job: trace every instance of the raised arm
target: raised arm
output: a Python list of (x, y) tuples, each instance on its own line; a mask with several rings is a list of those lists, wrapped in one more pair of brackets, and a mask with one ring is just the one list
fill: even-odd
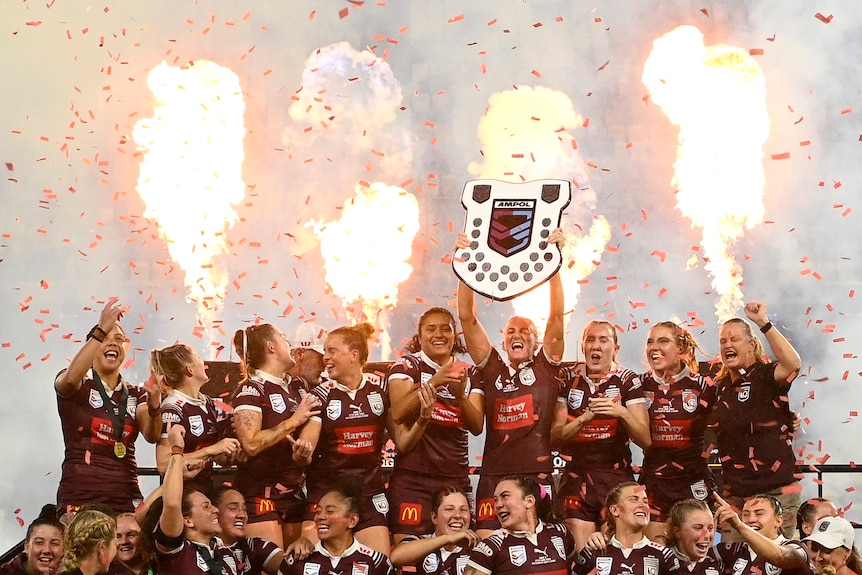
[(459, 279), (457, 291), (457, 304), (459, 321), (463, 331), (465, 343), (469, 354), (475, 364), (480, 365), (488, 358), (492, 346), (489, 338), (476, 313), (475, 306), (475, 292)]
[(168, 431), (168, 436), (165, 440), (170, 451), (162, 486), (163, 508), (159, 521), (159, 525), (163, 534), (170, 538), (176, 538), (183, 534), (184, 522), (182, 511), (183, 487), (183, 454), (185, 429), (179, 425), (173, 425)]
[(762, 535), (744, 523), (734, 509), (716, 493), (712, 493), (719, 506), (715, 514), (716, 521), (719, 525), (728, 524), (738, 531), (741, 537), (758, 556), (762, 557), (768, 562), (782, 569), (802, 568), (808, 564), (808, 555), (800, 545), (781, 545), (775, 541)]
[[(543, 350), (547, 358), (556, 363), (562, 360), (565, 346), (564, 333), (565, 298), (562, 281), (559, 272), (549, 279), (550, 293), (550, 306), (548, 320), (544, 333)], [(555, 243), (560, 249), (564, 246), (565, 242), (561, 229), (557, 228), (551, 234), (548, 239), (548, 243)]]
[[(77, 392), (82, 387), (82, 381), (87, 371), (93, 366), (93, 362), (102, 344), (95, 336), (87, 339), (71, 361), (69, 367), (58, 375), (54, 382), (55, 389), (60, 396), (68, 396)], [(112, 330), (125, 311), (119, 304), (117, 298), (111, 298), (101, 312), (98, 327), (103, 333), (103, 339)]]
[(768, 317), (766, 304), (762, 302), (746, 302), (744, 309), (746, 316), (762, 331), (765, 326), (773, 326), (765, 332), (765, 337), (777, 364), (774, 373), (775, 382), (783, 388), (787, 388), (797, 375), (802, 366), (800, 356), (790, 343), (780, 332), (776, 326), (772, 325)]
[(137, 405), (135, 417), (141, 433), (149, 443), (157, 443), (160, 437), (162, 428), (162, 420), (160, 410), (161, 400), (161, 386), (159, 380), (154, 372), (150, 371), (150, 375), (143, 388), (146, 393), (146, 402)]

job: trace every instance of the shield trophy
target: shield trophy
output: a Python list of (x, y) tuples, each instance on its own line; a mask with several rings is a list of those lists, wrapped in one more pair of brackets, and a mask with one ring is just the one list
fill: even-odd
[(565, 180), (546, 179), (520, 183), (511, 183), (494, 180), (474, 180), (466, 182), (461, 198), (462, 205), (466, 210), (464, 233), (469, 237), (470, 246), (456, 251), (452, 266), (456, 275), (475, 292), (498, 301), (506, 301), (528, 292), (551, 278), (562, 266), (562, 256), (558, 247), (546, 241), (553, 230), (559, 226), (563, 211), (571, 202), (571, 183)]

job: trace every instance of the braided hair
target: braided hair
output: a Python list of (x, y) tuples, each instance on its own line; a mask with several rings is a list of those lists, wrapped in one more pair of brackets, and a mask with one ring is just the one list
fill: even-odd
[(72, 571), (80, 567), (81, 561), (93, 553), (100, 542), (110, 545), (116, 538), (116, 524), (113, 518), (101, 512), (93, 510), (85, 510), (77, 513), (66, 529), (64, 537), (65, 551), (63, 562), (66, 571)]

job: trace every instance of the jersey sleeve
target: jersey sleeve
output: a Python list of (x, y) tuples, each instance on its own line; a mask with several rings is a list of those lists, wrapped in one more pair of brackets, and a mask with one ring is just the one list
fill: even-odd
[(248, 381), (242, 384), (238, 392), (231, 401), (234, 411), (250, 410), (259, 413), (263, 412), (261, 405), (263, 398), (263, 390), (253, 382)]
[(416, 378), (418, 371), (414, 356), (410, 355), (406, 355), (397, 360), (390, 368), (387, 375), (387, 381), (394, 379), (399, 380), (408, 380), (415, 384), (417, 383)]
[(577, 556), (573, 569), (573, 573), (576, 575), (586, 575), (592, 571), (595, 567), (595, 556), (593, 552), (586, 548), (584, 548)]
[(626, 406), (646, 402), (643, 385), (640, 376), (631, 370), (626, 370), (622, 375), (622, 403)]
[(500, 551), (500, 547), (492, 541), (493, 535), (487, 538), (476, 545), (470, 553), (467, 565), (482, 573), (489, 575), (494, 574), (495, 560), (495, 555)]

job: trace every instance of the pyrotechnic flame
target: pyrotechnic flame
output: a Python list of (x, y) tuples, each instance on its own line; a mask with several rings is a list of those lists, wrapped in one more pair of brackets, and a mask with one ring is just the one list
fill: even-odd
[[(581, 281), (590, 276), (600, 263), (601, 257), (611, 237), (611, 227), (605, 216), (595, 216), (587, 236), (579, 236), (569, 230), (564, 230), (566, 244), (562, 250), (563, 262), (560, 272), (564, 287), (567, 306), (572, 307), (577, 303), (581, 290)], [(546, 324), (549, 306), (549, 286), (545, 284), (513, 300), (514, 311), (516, 315), (531, 318), (541, 330)]]
[(702, 33), (695, 27), (681, 26), (654, 41), (653, 49), (645, 64), (642, 78), (653, 100), (679, 129), (679, 144), (672, 183), (677, 189), (677, 207), (697, 226), (702, 228), (705, 266), (712, 277), (712, 287), (721, 295), (715, 311), (720, 321), (732, 318), (743, 303), (741, 267), (734, 258), (732, 247), (745, 231), (762, 221), (764, 210), (762, 198), (764, 183), (762, 146), (769, 134), (769, 119), (766, 103), (765, 81), (760, 67), (744, 49), (723, 45), (704, 46)]
[[(574, 109), (572, 101), (566, 94), (543, 87), (519, 87), (515, 89), (493, 94), (489, 100), (489, 106), (479, 123), (478, 128), (484, 161), (471, 163), (469, 167), (470, 173), (478, 177), (520, 182), (548, 178), (567, 179), (573, 181), (576, 188), (586, 180), (586, 171), (577, 149), (577, 141), (570, 132), (582, 125), (584, 120)], [(563, 253), (563, 265), (561, 272), (568, 310), (575, 308), (581, 290), (578, 281), (588, 277), (598, 264), (610, 236), (610, 226), (603, 216), (594, 219), (588, 235), (581, 237), (565, 229), (567, 240)], [(541, 286), (511, 301), (516, 314), (533, 320), (540, 327), (546, 325), (549, 296), (548, 286)], [(595, 207), (595, 193), (588, 187), (574, 193), (569, 210), (574, 211)]]
[(373, 321), (385, 331), (386, 316), (379, 312), (396, 307), (399, 284), (409, 277), (412, 269), (408, 262), (412, 252), (412, 242), (419, 229), (419, 210), (416, 198), (401, 188), (376, 182), (367, 187), (357, 184), (354, 189), (355, 196), (344, 204), (341, 217), (337, 222), (309, 222), (320, 242), (321, 253), (325, 261), (326, 282), (335, 294), (340, 297), (352, 318)]
[[(489, 100), (489, 106), (477, 126), (483, 154), (483, 162), (472, 162), (468, 168), (471, 174), (480, 178), (489, 178), (518, 182), (549, 178), (567, 179), (582, 182), (586, 180), (585, 169), (577, 151), (577, 141), (568, 131), (581, 126), (583, 119), (574, 109), (572, 102), (566, 94), (543, 87), (520, 86), (516, 89), (493, 94)], [(576, 194), (575, 201), (582, 201)]]
[(198, 60), (183, 68), (172, 67), (163, 62), (149, 73), (148, 85), (155, 99), (154, 117), (140, 120), (135, 126), (132, 135), (142, 153), (137, 189), (146, 205), (144, 216), (157, 222), (160, 236), (166, 243), (172, 260), (184, 270), (188, 301), (196, 301), (199, 321), (205, 326), (222, 306), (228, 275), (218, 264), (217, 258), (227, 252), (225, 233), (238, 218), (234, 208), (244, 197), (245, 185), (241, 178), (245, 129), (243, 121), (244, 103), (238, 77), (229, 69), (205, 60)]

